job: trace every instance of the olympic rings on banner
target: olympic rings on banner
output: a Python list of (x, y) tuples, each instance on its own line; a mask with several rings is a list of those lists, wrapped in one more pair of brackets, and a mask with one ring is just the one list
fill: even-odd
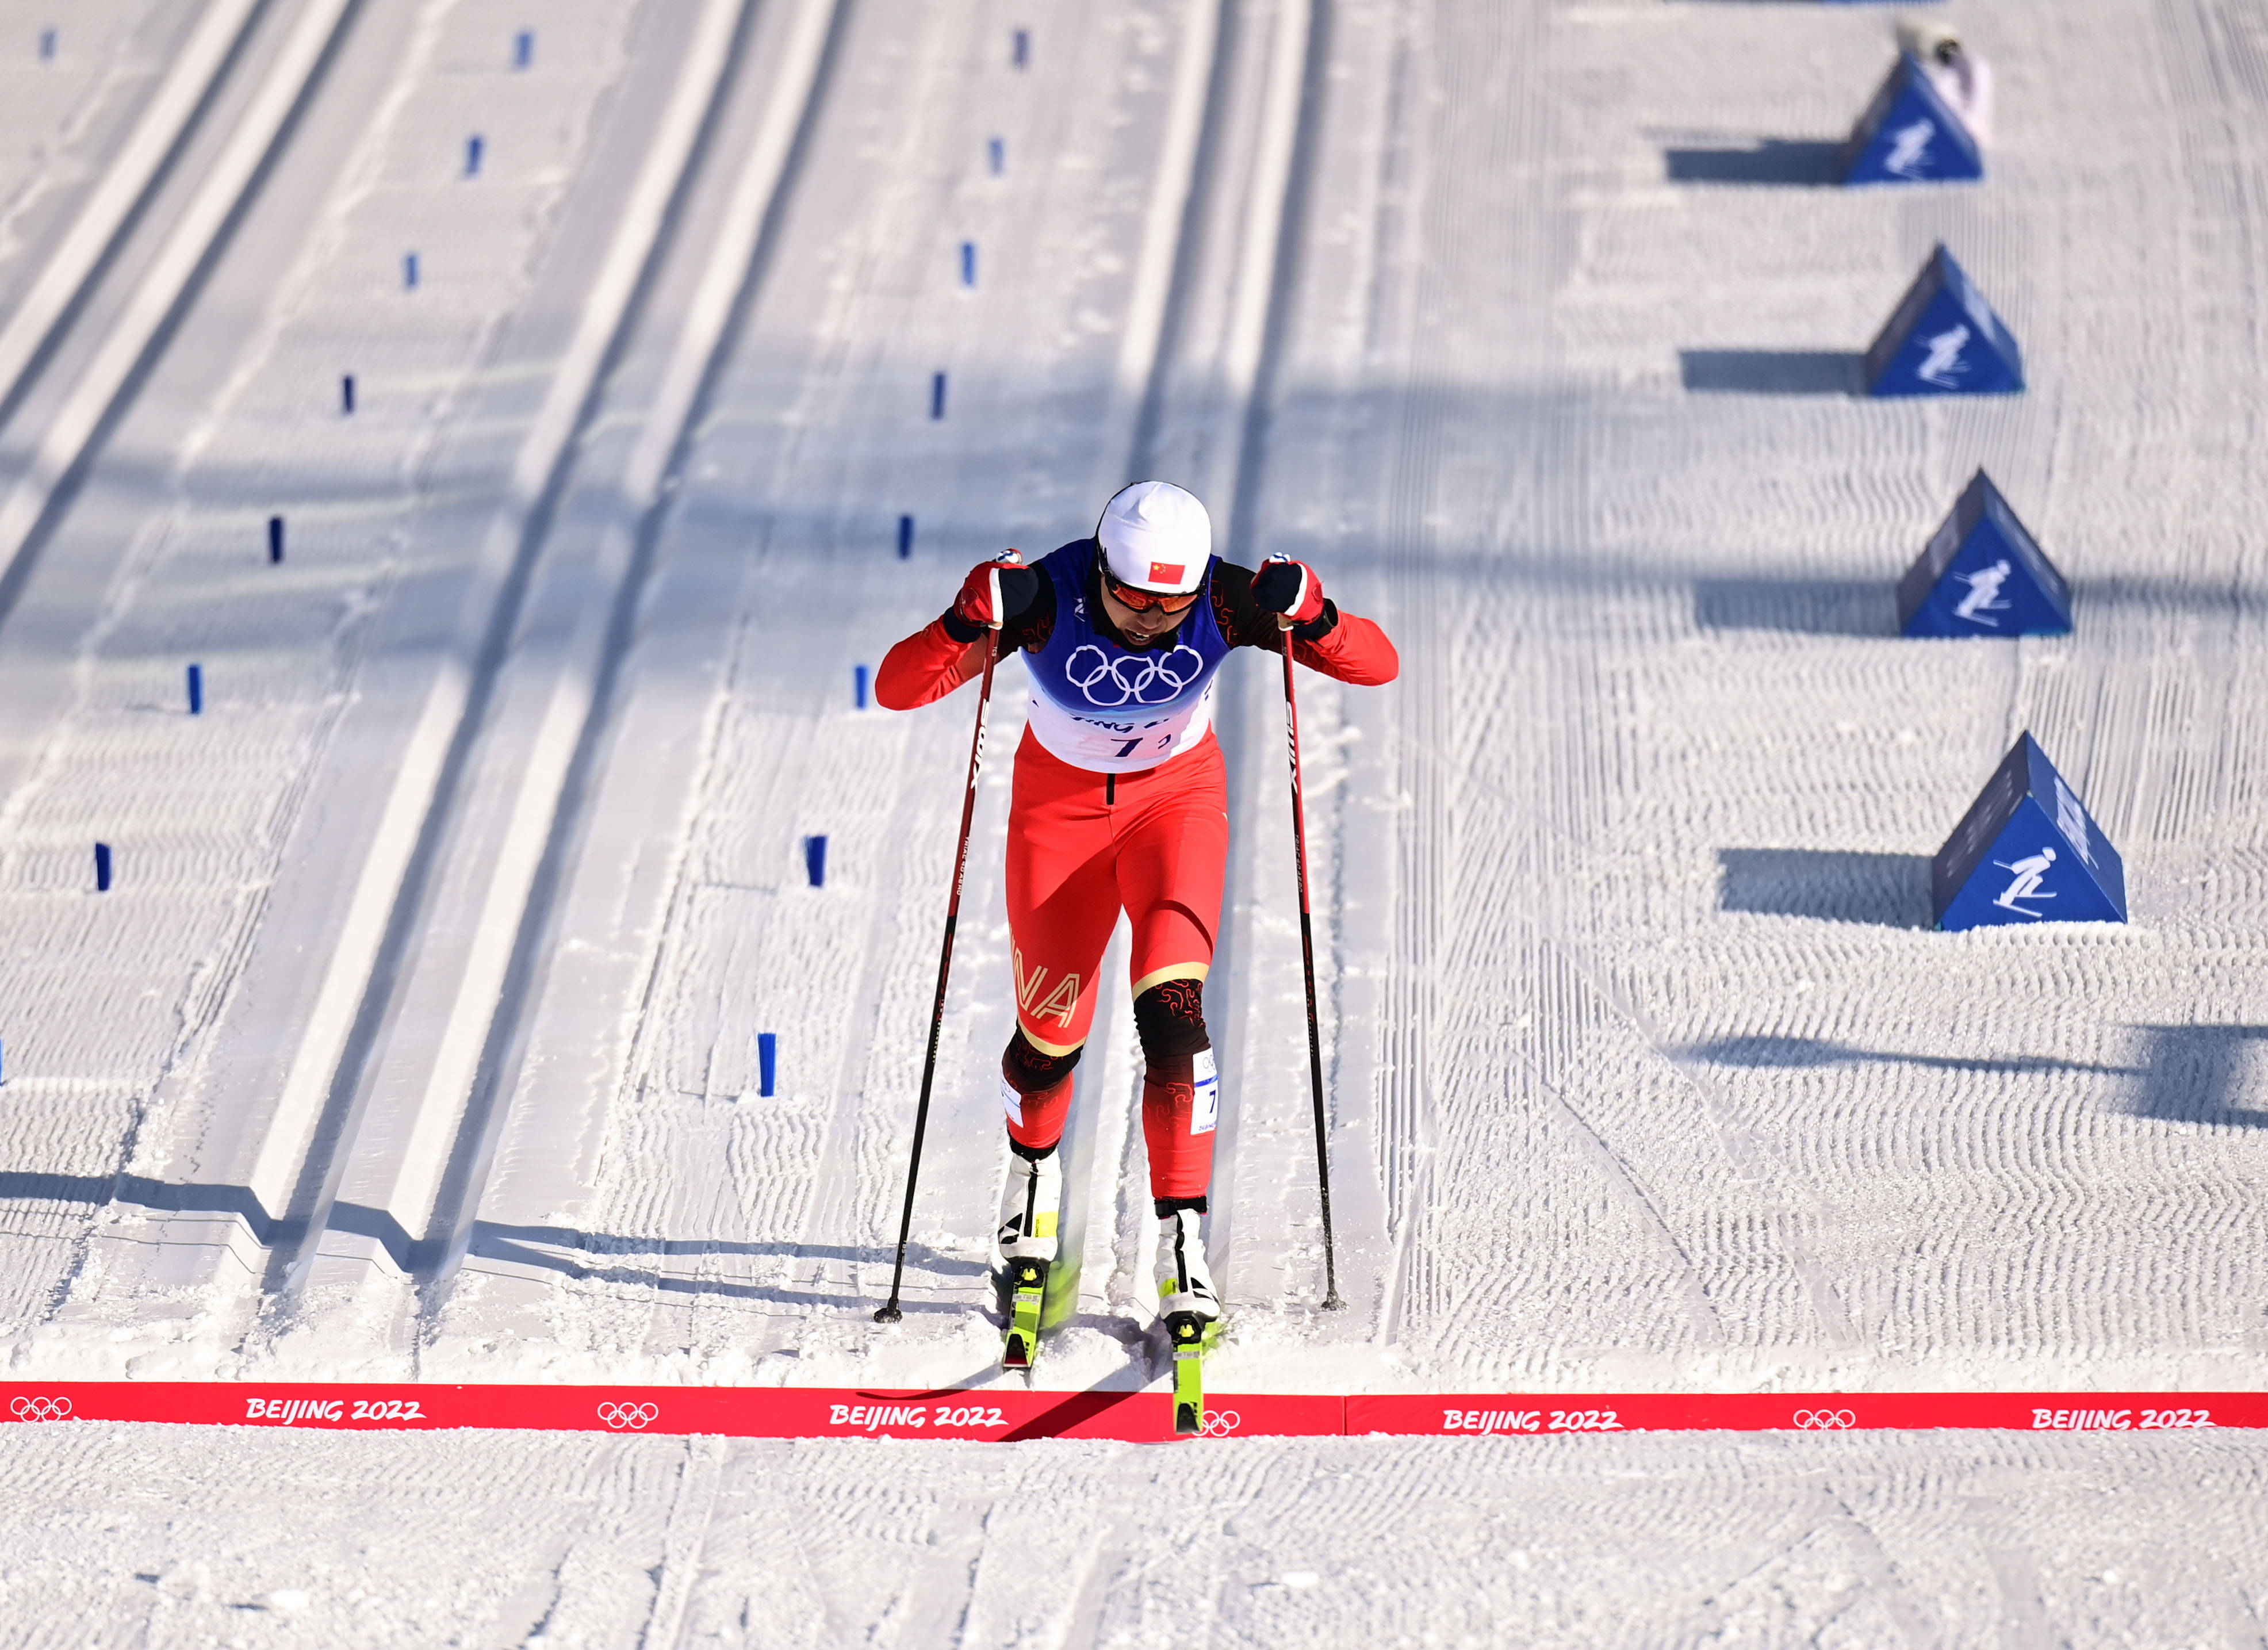
[(635, 1403), (606, 1402), (598, 1405), (597, 1415), (609, 1428), (641, 1430), (659, 1418), (659, 1406), (650, 1402)]
[(1108, 709), (1131, 703), (1152, 705), (1168, 703), (1204, 673), (1204, 656), (1184, 643), (1161, 656), (1132, 653), (1112, 661), (1100, 647), (1089, 643), (1076, 649), (1064, 665), (1064, 681), (1081, 690), (1090, 704)]
[(1202, 1435), (1211, 1437), (1225, 1437), (1237, 1429), (1241, 1423), (1239, 1414), (1234, 1411), (1216, 1411), (1207, 1412)]
[(1794, 1427), (1804, 1430), (1841, 1430), (1852, 1428), (1857, 1420), (1854, 1412), (1849, 1410), (1832, 1411), (1822, 1410), (1797, 1410), (1793, 1418)]
[(72, 1409), (71, 1402), (67, 1396), (19, 1396), (12, 1400), (11, 1409), (18, 1420), (48, 1421), (69, 1418)]

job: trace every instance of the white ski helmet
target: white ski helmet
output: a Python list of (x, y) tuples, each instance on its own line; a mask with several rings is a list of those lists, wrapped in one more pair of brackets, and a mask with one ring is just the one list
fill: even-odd
[(1192, 493), (1169, 482), (1143, 480), (1121, 490), (1106, 505), (1094, 533), (1111, 576), (1122, 584), (1160, 593), (1182, 593), (1195, 589), (1204, 576), (1211, 553), (1211, 528), (1204, 506)]

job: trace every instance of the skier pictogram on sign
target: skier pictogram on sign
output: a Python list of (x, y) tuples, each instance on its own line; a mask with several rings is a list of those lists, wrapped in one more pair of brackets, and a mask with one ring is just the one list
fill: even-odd
[(1988, 925), (2028, 924), (2045, 921), (2126, 921), (2123, 861), (2028, 731), (2021, 735), (1936, 857), (1933, 866), (1933, 903), (1938, 928), (1949, 932)]
[(1964, 490), (1954, 509), (1898, 584), (1897, 597), (1901, 631), (1911, 637), (2012, 637), (2066, 634), (2073, 629), (2070, 588), (1987, 475), (1980, 469)]
[(1984, 175), (1981, 151), (1963, 121), (1940, 92), (1922, 63), (1911, 52), (1904, 52), (1845, 141), (1837, 157), (1840, 180), (1849, 185), (1909, 183), (1979, 180)]
[(2026, 385), (2021, 351), (2012, 334), (1945, 247), (1939, 245), (1864, 357), (1864, 377), (1869, 396), (1883, 397), (2021, 393)]

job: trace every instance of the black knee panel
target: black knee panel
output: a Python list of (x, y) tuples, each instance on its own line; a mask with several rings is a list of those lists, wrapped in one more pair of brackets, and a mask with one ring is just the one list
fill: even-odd
[(1184, 1061), (1211, 1046), (1203, 1013), (1203, 981), (1185, 978), (1163, 981), (1139, 994), (1133, 1002), (1136, 1024), (1146, 1062), (1155, 1070), (1168, 1061)]
[(1064, 1055), (1049, 1055), (1033, 1046), (1019, 1026), (1003, 1054), (1002, 1071), (1004, 1080), (1020, 1094), (1028, 1094), (1049, 1088), (1072, 1072), (1079, 1060), (1080, 1050), (1075, 1049)]

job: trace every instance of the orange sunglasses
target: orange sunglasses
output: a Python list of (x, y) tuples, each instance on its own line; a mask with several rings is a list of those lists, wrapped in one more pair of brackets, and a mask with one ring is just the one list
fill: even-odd
[(1126, 585), (1116, 579), (1106, 567), (1101, 570), (1104, 586), (1109, 595), (1126, 608), (1138, 612), (1158, 609), (1169, 614), (1179, 613), (1192, 606), (1202, 593), (1201, 589), (1178, 593), (1153, 592)]

